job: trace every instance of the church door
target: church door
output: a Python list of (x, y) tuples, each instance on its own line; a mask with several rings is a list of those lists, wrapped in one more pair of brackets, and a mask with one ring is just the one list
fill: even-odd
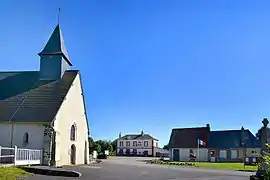
[(88, 159), (87, 155), (88, 156), (87, 150), (88, 146), (87, 145), (87, 141), (85, 141), (85, 145), (84, 156), (84, 160), (85, 162), (83, 163), (87, 164), (88, 163), (87, 159)]
[(76, 146), (73, 144), (71, 147), (71, 151), (70, 160), (71, 164), (74, 165), (76, 164)]

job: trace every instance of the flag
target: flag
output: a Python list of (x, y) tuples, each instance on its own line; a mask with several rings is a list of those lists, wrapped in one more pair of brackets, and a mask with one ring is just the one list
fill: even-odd
[(198, 145), (205, 146), (206, 143), (198, 138)]

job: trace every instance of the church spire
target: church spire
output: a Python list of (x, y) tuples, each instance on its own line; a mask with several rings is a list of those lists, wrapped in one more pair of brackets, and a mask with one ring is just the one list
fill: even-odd
[(61, 79), (65, 72), (65, 71), (69, 69), (72, 64), (69, 58), (67, 51), (65, 47), (64, 41), (59, 22), (59, 18), (60, 10), (59, 8), (58, 19), (58, 23), (54, 30), (45, 46), (42, 51), (38, 54), (40, 57), (40, 79), (43, 80), (56, 80)]
[(64, 58), (67, 63), (71, 66), (73, 66), (72, 65), (69, 58), (67, 51), (65, 47), (63, 36), (61, 30), (59, 23), (54, 30), (44, 48), (39, 54), (39, 56), (48, 55), (63, 55)]

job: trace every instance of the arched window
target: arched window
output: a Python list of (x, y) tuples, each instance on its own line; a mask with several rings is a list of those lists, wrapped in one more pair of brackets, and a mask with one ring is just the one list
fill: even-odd
[(76, 127), (74, 123), (71, 127), (70, 135), (70, 139), (71, 141), (75, 141), (76, 139)]
[(23, 142), (24, 144), (28, 144), (29, 140), (29, 134), (26, 132), (23, 137)]

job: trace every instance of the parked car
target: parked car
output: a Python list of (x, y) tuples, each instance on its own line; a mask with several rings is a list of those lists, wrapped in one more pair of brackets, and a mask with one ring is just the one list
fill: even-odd
[(97, 157), (97, 159), (107, 159), (107, 155), (105, 154), (98, 154)]

